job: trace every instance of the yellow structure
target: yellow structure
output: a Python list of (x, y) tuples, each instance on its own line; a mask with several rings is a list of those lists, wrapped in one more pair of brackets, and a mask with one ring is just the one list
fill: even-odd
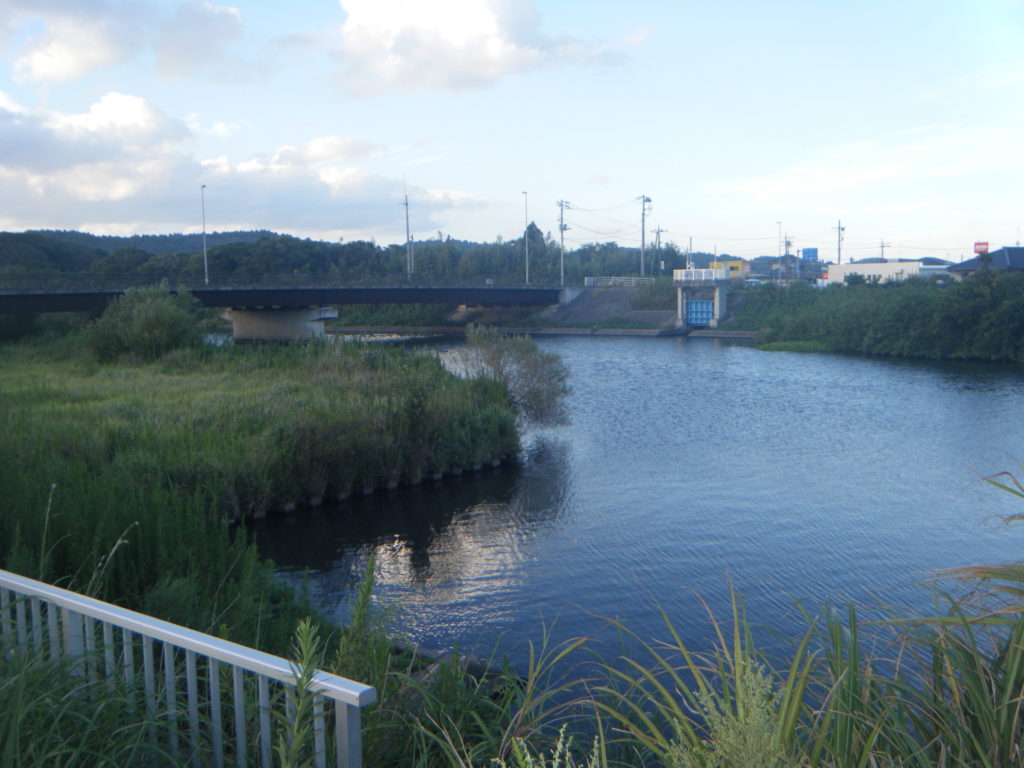
[(714, 269), (725, 270), (730, 279), (742, 279), (750, 270), (749, 264), (745, 261), (741, 259), (733, 260), (719, 260), (711, 262), (709, 266)]

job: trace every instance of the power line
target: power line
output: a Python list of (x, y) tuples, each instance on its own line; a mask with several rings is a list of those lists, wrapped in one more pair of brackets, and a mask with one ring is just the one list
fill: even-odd
[(620, 230), (604, 231), (592, 229), (573, 221), (572, 223), (575, 228), (587, 231), (601, 236), (632, 235), (637, 234), (638, 230), (634, 229), (626, 230)]

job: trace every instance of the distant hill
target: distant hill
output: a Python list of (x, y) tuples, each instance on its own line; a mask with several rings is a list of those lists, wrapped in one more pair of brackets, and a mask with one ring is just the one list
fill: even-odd
[[(134, 248), (155, 255), (170, 253), (196, 253), (202, 250), (202, 234), (175, 234), (119, 236), (104, 236), (70, 230), (29, 230), (26, 234), (38, 235), (49, 239), (90, 249), (100, 250), (110, 253), (120, 248)], [(266, 230), (252, 231), (215, 232), (207, 234), (207, 248), (236, 243), (254, 243), (264, 237), (278, 237), (277, 233)]]
[(25, 274), (65, 272), (75, 272), (87, 270), (94, 261), (106, 253), (96, 248), (73, 242), (55, 240), (34, 232), (18, 233), (0, 232), (0, 274)]

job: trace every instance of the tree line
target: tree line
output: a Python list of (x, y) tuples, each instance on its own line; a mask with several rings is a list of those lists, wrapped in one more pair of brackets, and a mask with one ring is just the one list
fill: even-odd
[[(57, 275), (74, 272), (113, 278), (123, 276), (192, 284), (204, 278), (201, 235), (148, 235), (121, 238), (66, 231), (34, 231), (21, 233), (0, 233), (0, 275)], [(370, 281), (391, 282), (407, 278), (407, 253), (405, 244), (379, 245), (371, 241), (333, 243), (260, 231), (213, 233), (207, 236), (207, 258), (209, 273), (217, 278), (244, 277), (248, 279), (284, 275), (346, 281)], [(476, 282), (490, 279), (501, 285), (526, 282), (524, 238), (480, 243), (440, 235), (436, 238), (414, 242), (414, 274), (419, 281)], [(607, 242), (586, 244), (564, 253), (565, 278), (569, 284), (580, 284), (587, 275), (635, 275), (640, 273), (640, 249)], [(559, 284), (562, 254), (559, 243), (532, 223), (528, 226), (530, 284)], [(659, 249), (647, 248), (644, 271), (648, 274), (667, 273), (686, 266), (686, 255), (671, 243)], [(690, 257), (703, 265), (712, 258), (711, 254), (695, 253)]]
[(798, 282), (785, 286), (763, 285), (750, 292), (729, 323), (729, 327), (759, 331), (762, 342), (812, 342), (823, 348), (841, 352), (932, 359), (966, 359), (1024, 363), (1024, 274), (985, 268), (956, 283), (928, 278), (916, 278), (897, 283), (834, 285), (822, 290)]

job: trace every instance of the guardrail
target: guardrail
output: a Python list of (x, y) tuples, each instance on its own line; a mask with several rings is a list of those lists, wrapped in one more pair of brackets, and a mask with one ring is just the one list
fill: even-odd
[(724, 269), (683, 269), (673, 271), (673, 281), (678, 282), (713, 281), (730, 280), (728, 270)]
[[(159, 737), (178, 752), (185, 724), (193, 764), (223, 766), (227, 758), (235, 766), (248, 767), (251, 748), (261, 768), (272, 768), (273, 721), (281, 716), (291, 721), (296, 676), (294, 666), (285, 659), (2, 570), (0, 570), (0, 634), (55, 658), (62, 654), (80, 659), (75, 670), (93, 680), (102, 674), (113, 684), (120, 679), (129, 692), (142, 696), (149, 719), (162, 718)], [(361, 708), (377, 701), (375, 688), (318, 670), (309, 686), (314, 697), (313, 722), (315, 756), (317, 768), (326, 768), (330, 760), (339, 768), (358, 768), (361, 764)], [(222, 695), (230, 700), (233, 727), (224, 726), (225, 710)], [(331, 702), (335, 703), (333, 724), (324, 709)], [(183, 697), (185, 706), (179, 708), (178, 697)]]
[(646, 277), (585, 277), (584, 283), (586, 287), (637, 287), (645, 285), (651, 285), (655, 283), (655, 279)]

